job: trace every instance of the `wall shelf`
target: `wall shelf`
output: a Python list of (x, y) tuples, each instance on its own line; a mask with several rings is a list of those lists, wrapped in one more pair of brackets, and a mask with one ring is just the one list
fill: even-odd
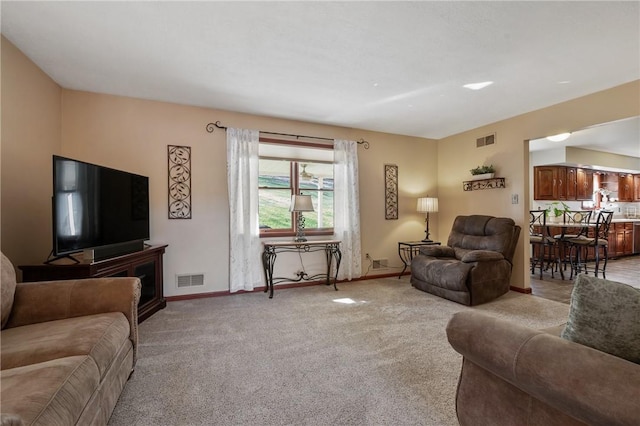
[(463, 191), (469, 191), (477, 190), (492, 189), (505, 188), (505, 178), (499, 177), (494, 178), (469, 181), (463, 181)]

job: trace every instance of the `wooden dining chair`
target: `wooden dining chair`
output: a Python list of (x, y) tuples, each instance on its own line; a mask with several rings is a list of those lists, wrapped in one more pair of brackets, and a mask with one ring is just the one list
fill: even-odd
[(594, 276), (598, 277), (600, 262), (600, 253), (603, 252), (604, 264), (602, 270), (603, 278), (606, 278), (606, 267), (608, 260), (608, 237), (610, 225), (613, 215), (613, 211), (603, 211), (598, 213), (595, 229), (592, 237), (583, 235), (568, 240), (570, 245), (570, 257), (572, 261), (572, 265), (570, 279), (573, 277), (573, 273), (580, 273), (583, 266), (585, 271), (588, 275), (587, 264), (589, 257), (589, 249), (593, 247), (595, 264)]
[[(563, 227), (561, 233), (553, 235), (553, 238), (557, 241), (559, 254), (563, 268), (566, 270), (567, 263), (571, 268), (570, 253), (570, 245), (569, 240), (581, 237), (582, 236), (587, 236), (588, 232), (588, 224), (590, 223), (593, 212), (593, 210), (577, 210), (575, 211), (568, 211), (564, 213), (563, 224), (572, 226), (570, 227)], [(580, 227), (575, 227), (575, 225), (579, 225), (581, 224), (586, 226)]]
[[(547, 270), (550, 266), (552, 278), (554, 278), (554, 272), (558, 264), (559, 259), (557, 251), (557, 244), (555, 239), (550, 236), (546, 221), (546, 210), (530, 210), (529, 235), (530, 243), (532, 247), (532, 251), (530, 259), (531, 269), (531, 274), (536, 274), (536, 268), (539, 268), (541, 280), (543, 276), (543, 270)], [(564, 275), (562, 268), (558, 267), (562, 277), (564, 280)], [(547, 262), (545, 267), (545, 259)]]

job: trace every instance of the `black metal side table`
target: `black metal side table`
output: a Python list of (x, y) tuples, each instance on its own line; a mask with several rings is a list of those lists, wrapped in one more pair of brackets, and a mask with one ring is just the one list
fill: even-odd
[(428, 242), (422, 241), (409, 241), (405, 242), (398, 242), (398, 253), (400, 258), (404, 265), (404, 266), (399, 276), (400, 279), (407, 268), (410, 264), (412, 260), (414, 255), (419, 253), (420, 247), (434, 245), (440, 245), (440, 242), (432, 241)]

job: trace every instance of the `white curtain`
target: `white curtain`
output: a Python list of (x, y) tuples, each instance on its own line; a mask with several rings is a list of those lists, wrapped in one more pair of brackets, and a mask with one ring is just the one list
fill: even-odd
[(230, 292), (236, 292), (240, 290), (252, 291), (255, 287), (263, 285), (264, 275), (261, 260), (261, 251), (259, 235), (258, 201), (259, 132), (254, 130), (227, 128), (227, 173), (230, 214), (230, 264), (229, 274)]
[(361, 277), (360, 213), (359, 200), (357, 142), (344, 140), (334, 140), (334, 230), (337, 239), (341, 240), (342, 261), (339, 270), (338, 279), (350, 279)]

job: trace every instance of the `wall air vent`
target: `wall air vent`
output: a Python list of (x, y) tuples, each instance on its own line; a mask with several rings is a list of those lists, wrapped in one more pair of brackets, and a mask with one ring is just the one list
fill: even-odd
[(479, 147), (490, 145), (494, 144), (496, 139), (496, 134), (494, 133), (477, 139), (476, 142), (476, 146)]
[(204, 286), (204, 274), (183, 274), (181, 275), (176, 275), (176, 279), (177, 287), (179, 288), (195, 286)]
[(372, 261), (372, 268), (375, 269), (381, 269), (388, 268), (388, 259), (378, 259)]

